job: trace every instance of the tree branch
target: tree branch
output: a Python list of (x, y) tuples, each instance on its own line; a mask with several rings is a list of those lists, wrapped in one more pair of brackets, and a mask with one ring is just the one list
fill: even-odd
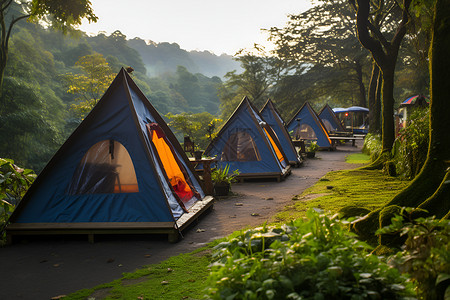
[(27, 14), (29, 15), (24, 15), (17, 18), (11, 21), (10, 25), (9, 26), (5, 41), (6, 48), (7, 47), (8, 47), (9, 40), (11, 33), (12, 29), (15, 24), (16, 23), (21, 20), (24, 19), (28, 18), (31, 15)]
[[(359, 40), (362, 45), (371, 52), (376, 61), (380, 64), (384, 64), (386, 57), (382, 46), (380, 42), (372, 37), (369, 33), (369, 24), (371, 24), (368, 19), (369, 17), (370, 4), (369, 0), (357, 0), (357, 5), (356, 26)], [(348, 1), (354, 1), (350, 0)]]

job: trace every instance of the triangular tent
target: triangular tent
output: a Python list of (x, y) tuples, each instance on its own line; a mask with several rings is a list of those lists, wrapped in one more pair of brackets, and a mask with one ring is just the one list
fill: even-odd
[(151, 232), (168, 233), (170, 238), (178, 237), (178, 231), (184, 228), (196, 216), (212, 204), (212, 197), (205, 196), (198, 179), (179, 143), (167, 125), (123, 68), (98, 103), (53, 157), (32, 185), (10, 218), (11, 223), (7, 228), (7, 235), (35, 233), (39, 234), (72, 233), (90, 234), (99, 233), (131, 232), (146, 233)]
[(275, 107), (272, 101), (269, 99), (266, 103), (262, 109), (260, 113), (263, 118), (271, 127), (274, 131), (277, 136), (281, 146), (288, 159), (290, 164), (298, 166), (301, 162), (301, 158), (299, 156), (292, 143), (291, 137), (285, 127), (285, 124), (281, 116)]
[(287, 130), (292, 133), (293, 139), (298, 140), (313, 140), (317, 141), (317, 145), (322, 148), (332, 148), (332, 143), (325, 128), (325, 127), (309, 103), (305, 102), (303, 105), (290, 121), (287, 126)]
[(328, 133), (335, 132), (344, 132), (345, 130), (341, 123), (337, 117), (334, 112), (328, 104), (325, 104), (318, 114), (318, 115), (328, 132)]
[(263, 119), (252, 105), (248, 98), (246, 96), (219, 132), (216, 137), (209, 145), (205, 151), (205, 155), (216, 157), (218, 166), (222, 168), (229, 164), (230, 173), (237, 169), (240, 173), (239, 178), (261, 178), (265, 177), (276, 178), (280, 180), (290, 173), (290, 166), (287, 158), (273, 130)]

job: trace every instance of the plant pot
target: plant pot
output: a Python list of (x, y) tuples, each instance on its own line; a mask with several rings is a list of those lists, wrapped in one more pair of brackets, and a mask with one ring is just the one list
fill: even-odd
[(197, 160), (201, 160), (203, 152), (204, 151), (195, 151), (194, 154), (194, 158)]
[(306, 157), (309, 158), (314, 158), (315, 156), (315, 152), (306, 152)]
[(214, 186), (214, 192), (215, 196), (226, 196), (229, 194), (231, 185), (229, 184), (231, 183), (215, 183)]

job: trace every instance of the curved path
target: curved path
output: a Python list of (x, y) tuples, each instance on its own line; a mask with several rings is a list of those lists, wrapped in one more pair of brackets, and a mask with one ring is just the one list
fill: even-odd
[(261, 225), (283, 207), (290, 202), (293, 196), (301, 193), (329, 171), (354, 168), (355, 165), (345, 163), (345, 157), (351, 153), (360, 152), (361, 147), (339, 146), (337, 151), (325, 152), (318, 152), (315, 159), (306, 160), (301, 168), (294, 168), (291, 175), (283, 182), (266, 181), (262, 182), (248, 182), (233, 185), (234, 196), (216, 201), (213, 210), (201, 218), (199, 222), (184, 232), (184, 239), (175, 244), (169, 244), (165, 236), (116, 236), (98, 237), (95, 244), (88, 244), (86, 236), (61, 238), (49, 237), (37, 237), (0, 249), (0, 299), (49, 299), (55, 296), (71, 293), (84, 288), (88, 288), (120, 278), (123, 272), (132, 272), (136, 269), (148, 264), (157, 263), (171, 256), (192, 251), (217, 238), (222, 237), (242, 228)]

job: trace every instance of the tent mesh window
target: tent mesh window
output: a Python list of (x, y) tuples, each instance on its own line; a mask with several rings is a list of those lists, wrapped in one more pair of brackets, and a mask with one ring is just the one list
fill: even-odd
[(301, 124), (301, 125), (296, 127), (294, 131), (294, 135), (295, 139), (299, 140), (300, 139), (317, 139), (317, 137), (313, 129), (310, 125), (306, 124)]
[(336, 131), (336, 128), (334, 128), (330, 121), (326, 119), (321, 119), (321, 120), (325, 127), (328, 132), (331, 132)]
[(134, 193), (139, 192), (135, 171), (130, 155), (124, 146), (120, 143), (114, 140), (103, 140), (92, 146), (86, 153), (80, 162), (73, 176), (68, 190), (68, 194), (97, 194), (120, 193)]
[(228, 139), (223, 149), (221, 156), (221, 161), (260, 161), (261, 158), (255, 143), (253, 139), (249, 133), (244, 131), (239, 131), (232, 134)]

